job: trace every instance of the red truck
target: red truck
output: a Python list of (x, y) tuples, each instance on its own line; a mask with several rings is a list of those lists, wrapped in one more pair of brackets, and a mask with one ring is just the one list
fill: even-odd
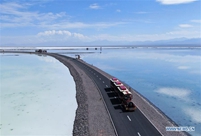
[(122, 104), (122, 105), (126, 111), (134, 111), (136, 108), (135, 104), (132, 102), (133, 96), (131, 92), (116, 78), (111, 78), (110, 80), (110, 84), (111, 90), (112, 90), (117, 94), (119, 99), (121, 100)]

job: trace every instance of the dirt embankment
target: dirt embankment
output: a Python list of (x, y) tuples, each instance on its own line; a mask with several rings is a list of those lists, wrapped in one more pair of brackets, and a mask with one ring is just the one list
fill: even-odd
[(93, 81), (87, 76), (85, 72), (76, 65), (69, 59), (68, 58), (56, 55), (50, 55), (57, 59), (69, 68), (70, 72), (74, 79), (76, 86), (76, 97), (78, 105), (78, 107), (76, 111), (76, 118), (75, 116), (73, 135), (76, 136), (115, 136), (115, 133), (108, 114), (104, 105), (101, 95), (100, 95), (98, 90)]

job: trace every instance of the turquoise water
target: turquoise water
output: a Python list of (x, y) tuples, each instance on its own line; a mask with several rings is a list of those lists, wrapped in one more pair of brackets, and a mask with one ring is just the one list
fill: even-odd
[(192, 50), (190, 49), (118, 49), (114, 50), (110, 49), (103, 49), (103, 53), (88, 54), (84, 54), (80, 57), (87, 62), (94, 65), (125, 82), (135, 89), (149, 100), (163, 111), (167, 115), (173, 120), (180, 126), (194, 126), (196, 131), (190, 133), (197, 136), (201, 135), (201, 50), (197, 49)]
[(41, 56), (26, 54), (0, 54), (0, 116), (0, 135), (3, 136), (9, 135), (10, 136), (16, 136), (51, 135), (62, 135), (67, 136), (72, 135), (75, 113), (77, 107), (77, 103), (75, 97), (76, 93), (75, 88), (75, 84), (73, 78), (70, 74), (68, 69), (65, 66), (55, 59), (47, 56)]

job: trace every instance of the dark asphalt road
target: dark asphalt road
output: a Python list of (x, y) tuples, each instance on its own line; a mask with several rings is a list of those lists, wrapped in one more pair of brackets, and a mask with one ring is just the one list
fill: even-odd
[[(161, 135), (157, 130), (141, 112), (138, 108), (135, 112), (125, 112), (121, 106), (119, 101), (115, 96), (115, 95), (110, 89), (110, 83), (109, 79), (104, 76), (95, 70), (79, 61), (75, 59), (71, 59), (72, 61), (84, 71), (85, 71), (88, 76), (93, 80), (99, 89), (102, 94), (103, 97), (109, 111), (115, 127), (118, 135), (121, 136), (157, 136)], [(68, 59), (70, 58), (68, 57), (67, 57)]]

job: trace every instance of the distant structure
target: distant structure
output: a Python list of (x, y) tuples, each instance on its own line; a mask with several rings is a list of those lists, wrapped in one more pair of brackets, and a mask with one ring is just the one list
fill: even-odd
[(80, 55), (75, 55), (76, 57), (76, 59), (80, 59)]
[(102, 47), (100, 47), (100, 54), (102, 51)]

